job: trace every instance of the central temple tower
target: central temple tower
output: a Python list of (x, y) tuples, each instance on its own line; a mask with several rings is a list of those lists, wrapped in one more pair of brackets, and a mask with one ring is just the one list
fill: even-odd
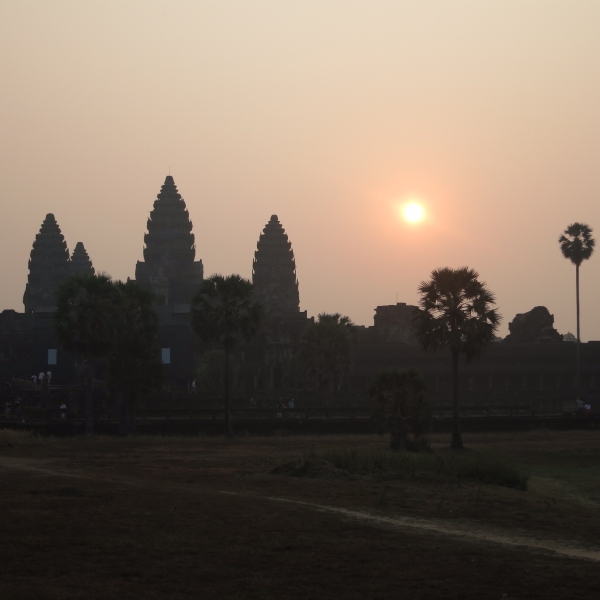
[(137, 261), (135, 277), (138, 282), (154, 292), (157, 304), (169, 305), (190, 303), (192, 297), (203, 278), (203, 266), (201, 260), (195, 262), (195, 239), (192, 230), (192, 225), (186, 205), (178, 191), (172, 176), (168, 175), (154, 203), (153, 209), (147, 222), (148, 233), (144, 236), (144, 261)]

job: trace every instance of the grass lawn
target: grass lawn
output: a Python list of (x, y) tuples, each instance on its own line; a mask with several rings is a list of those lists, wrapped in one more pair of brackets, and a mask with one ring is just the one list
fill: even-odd
[[(110, 437), (41, 438), (0, 430), (0, 599), (92, 598), (311, 598), (320, 599), (347, 598), (600, 598), (600, 433), (586, 431), (464, 435), (468, 454), (504, 460), (530, 475), (527, 491), (463, 480), (357, 474), (352, 480), (277, 476), (268, 474), (274, 467), (301, 457), (356, 449), (367, 451), (384, 449), (388, 439), (375, 436), (196, 438)], [(447, 457), (448, 436), (433, 436), (432, 445), (438, 456)], [(587, 559), (568, 555), (569, 548), (590, 553)]]

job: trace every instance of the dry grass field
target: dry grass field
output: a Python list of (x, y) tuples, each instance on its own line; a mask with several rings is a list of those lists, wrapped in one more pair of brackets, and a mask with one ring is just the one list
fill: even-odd
[[(363, 475), (352, 478), (316, 478), (270, 475), (272, 468), (300, 457), (322, 453), (332, 448), (384, 448), (388, 439), (375, 436), (195, 438), (111, 437), (45, 438), (0, 430), (0, 599), (131, 598), (254, 598), (258, 599), (511, 598), (600, 598), (600, 432), (551, 432), (465, 435), (467, 452), (514, 462), (530, 475), (527, 492), (464, 480), (450, 481), (418, 477), (400, 479)], [(432, 437), (434, 452), (447, 457), (448, 436)]]

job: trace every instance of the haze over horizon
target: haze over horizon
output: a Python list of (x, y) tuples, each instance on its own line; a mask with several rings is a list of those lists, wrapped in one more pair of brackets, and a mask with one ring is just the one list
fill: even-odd
[[(120, 279), (134, 276), (136, 261), (141, 260), (147, 216), (169, 169), (188, 208), (205, 274), (235, 272), (250, 278), (257, 239), (272, 214), (277, 214), (292, 243), (296, 258), (302, 311), (347, 313), (357, 324), (371, 325), (374, 307), (398, 302), (417, 303), (417, 286), (435, 267), (474, 267), (496, 295), (503, 318), (502, 336), (515, 315), (544, 304), (554, 316), (559, 332), (575, 331), (575, 267), (561, 256), (557, 238), (572, 221), (588, 223), (600, 237), (600, 80), (598, 76), (600, 3), (589, 1), (319, 1), (194, 1), (0, 2), (0, 72), (5, 90), (0, 98), (1, 150), (0, 309), (22, 310), (30, 248), (47, 212), (54, 213), (71, 251), (82, 240), (96, 268)], [(600, 251), (581, 268), (582, 340), (600, 339)], [(399, 207), (412, 198), (425, 209), (424, 221), (412, 225), (401, 219)]]

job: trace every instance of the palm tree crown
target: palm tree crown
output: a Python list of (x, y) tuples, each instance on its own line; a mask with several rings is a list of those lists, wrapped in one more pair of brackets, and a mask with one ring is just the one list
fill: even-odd
[(577, 266), (581, 265), (583, 261), (589, 259), (593, 253), (595, 245), (595, 240), (592, 236), (593, 230), (588, 225), (576, 222), (568, 226), (564, 232), (559, 238), (559, 243), (563, 256), (568, 259)]
[(339, 386), (351, 368), (354, 338), (353, 323), (350, 318), (337, 313), (332, 314), (320, 313), (316, 322), (310, 322), (305, 329), (300, 340), (298, 352), (298, 358), (306, 375), (313, 383), (317, 389), (325, 388), (329, 391), (333, 391), (335, 387)]
[(447, 347), (466, 355), (467, 361), (476, 358), (493, 339), (502, 317), (492, 305), (496, 303), (494, 294), (478, 279), (479, 275), (475, 270), (464, 267), (456, 269), (446, 268), (434, 270), (429, 281), (420, 283), (418, 290), (420, 295), (419, 308), (414, 317), (414, 329), (420, 343), (426, 351), (434, 351)]
[(203, 281), (200, 286), (192, 301), (192, 326), (195, 332), (202, 341), (209, 343), (217, 343), (227, 350), (232, 350), (239, 340), (250, 341), (257, 331), (261, 321), (262, 313), (262, 304), (253, 301), (253, 286), (251, 282), (235, 274), (226, 277), (217, 274)]
[(54, 314), (54, 325), (58, 338), (65, 349), (87, 359), (96, 359), (104, 357), (112, 349), (119, 329), (115, 325), (114, 320), (118, 313), (115, 309), (115, 287), (110, 277), (103, 275), (78, 275), (65, 280), (58, 289), (56, 295), (56, 310)]

